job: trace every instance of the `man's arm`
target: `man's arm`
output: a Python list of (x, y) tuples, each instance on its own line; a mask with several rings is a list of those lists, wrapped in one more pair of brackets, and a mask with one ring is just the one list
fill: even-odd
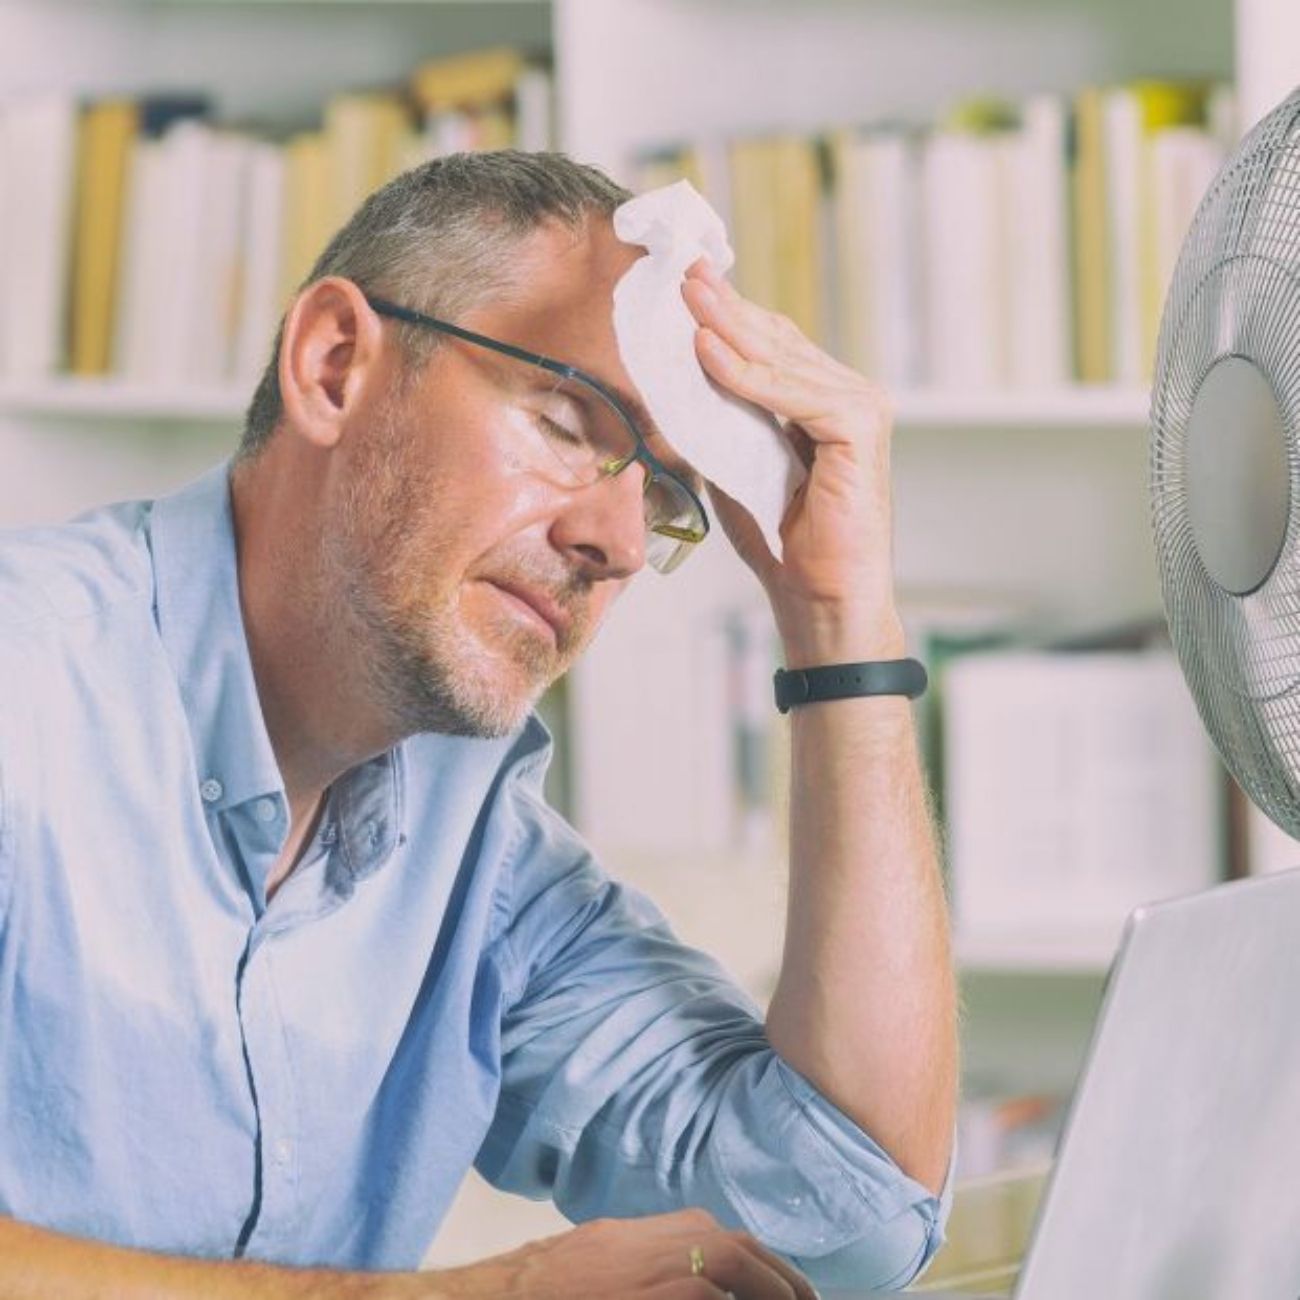
[[(778, 1053), (875, 1138), (913, 1178), (936, 1192), (942, 1187), (950, 1156), (956, 1087), (955, 1002), (942, 892), (908, 700), (883, 698), (831, 701), (794, 712), (791, 820), (791, 882), (785, 951), (779, 983), (767, 1017), (767, 1036)], [(846, 654), (823, 663), (890, 656)]]
[[(603, 1300), (612, 1295), (634, 1300), (720, 1300), (727, 1294), (739, 1300), (815, 1300), (811, 1286), (798, 1272), (743, 1234), (722, 1230), (706, 1213), (687, 1211), (629, 1222), (596, 1222), (469, 1267), (434, 1273), (363, 1273), (287, 1268), (247, 1262), (193, 1260), (110, 1246), (42, 1230), (0, 1216), (0, 1294), (7, 1300), (228, 1300), (405, 1300)], [(695, 1276), (694, 1260), (704, 1271)]]
[[(786, 943), (780, 979), (766, 1021), (768, 1039), (781, 1056), (884, 1147), (905, 1172), (934, 1191), (941, 1187), (950, 1158), (956, 1099), (956, 1002), (944, 898), (909, 704), (897, 696), (808, 704), (792, 711), (791, 883)], [(890, 415), (883, 393), (812, 345), (791, 323), (746, 301), (704, 261), (693, 267), (684, 294), (701, 325), (696, 344), (703, 366), (718, 383), (784, 418), (810, 472), (782, 522), (783, 556), (773, 557), (753, 519), (733, 501), (710, 489), (724, 529), (768, 593), (790, 668), (901, 657), (905, 650), (893, 592), (889, 461)]]
[(295, 1270), (245, 1262), (205, 1261), (121, 1248), (32, 1227), (8, 1218), (0, 1218), (0, 1292), (9, 1300), (97, 1300), (110, 1296), (115, 1300), (241, 1300), (295, 1300), (300, 1297), (322, 1300), (364, 1300), (439, 1295), (431, 1286), (417, 1291), (399, 1275), (362, 1275), (313, 1270)]

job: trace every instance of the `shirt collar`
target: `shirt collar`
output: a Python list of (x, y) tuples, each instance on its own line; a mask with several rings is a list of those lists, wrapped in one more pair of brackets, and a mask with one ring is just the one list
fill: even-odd
[[(222, 812), (285, 790), (261, 710), (243, 623), (228, 463), (223, 463), (188, 487), (153, 503), (148, 532), (154, 572), (155, 617), (162, 642), (176, 678), (190, 733), (200, 795), (211, 812)], [(403, 838), (403, 745), (356, 768), (336, 788), (338, 821), (326, 833), (327, 848), (339, 841), (343, 866), (352, 880), (361, 880), (386, 862)], [(426, 776), (446, 764), (487, 784), (503, 762), (537, 784), (551, 753), (551, 737), (535, 714), (517, 734), (487, 742), (440, 735), (421, 738)]]
[(155, 578), (155, 615), (162, 642), (175, 674), (188, 723), (201, 796), (211, 810), (220, 811), (262, 796), (282, 792), (283, 784), (262, 714), (246, 639), (239, 594), (237, 558), (229, 479), (230, 463), (223, 463), (182, 491), (155, 501), (148, 530)]

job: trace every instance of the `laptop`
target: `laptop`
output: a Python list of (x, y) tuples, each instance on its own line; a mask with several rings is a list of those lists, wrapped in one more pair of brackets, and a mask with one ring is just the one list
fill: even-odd
[[(1300, 876), (1299, 870), (1224, 884), (1192, 896), (1143, 907), (1130, 917), (1120, 943), (1086, 1060), (1012, 1296), (1016, 1300), (1298, 1300), (1300, 1293)], [(973, 1293), (925, 1292), (935, 1300), (975, 1300)], [(825, 1300), (866, 1296), (866, 1292), (828, 1291)]]

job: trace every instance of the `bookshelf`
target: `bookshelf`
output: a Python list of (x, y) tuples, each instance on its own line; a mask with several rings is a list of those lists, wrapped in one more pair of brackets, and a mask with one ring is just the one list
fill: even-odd
[[(892, 395), (897, 429), (922, 428), (954, 431), (1009, 428), (1051, 431), (1116, 429), (1134, 431), (1146, 430), (1150, 393), (1140, 388), (1076, 388), (1038, 391), (985, 391), (901, 390)], [(111, 378), (95, 379), (60, 378), (33, 383), (0, 381), (0, 417), (102, 417), (107, 421), (135, 419), (181, 423), (201, 422), (238, 427), (250, 398), (247, 386), (159, 386)]]
[[(664, 141), (778, 128), (810, 131), (886, 113), (919, 122), (960, 97), (989, 92), (1012, 97), (1143, 76), (1236, 78), (1243, 120), (1253, 120), (1300, 80), (1300, 11), (1293, 0), (814, 0), (165, 0), (1, 0), (0, 99), (39, 89), (82, 93), (137, 92), (163, 85), (210, 92), (222, 117), (300, 125), (336, 89), (400, 80), (420, 58), (506, 42), (550, 53), (555, 65), (559, 145), (629, 181), (637, 154)], [(987, 586), (1042, 607), (1062, 629), (1125, 619), (1159, 607), (1146, 503), (1146, 391), (1133, 387), (1012, 392), (898, 391), (896, 401), (897, 565), (907, 589)], [(716, 815), (728, 742), (713, 690), (723, 651), (720, 603), (753, 608), (759, 590), (719, 540), (667, 583), (650, 574), (633, 588), (570, 686), (578, 821), (602, 857), (660, 899), (688, 938), (718, 949), (760, 994), (774, 969), (783, 871), (777, 853), (745, 853)], [(59, 517), (106, 499), (166, 491), (234, 448), (248, 389), (57, 380), (0, 383), (0, 526)], [(1090, 933), (957, 944), (969, 983), (967, 1060), (1027, 1083), (1069, 1086), (1116, 934)], [(462, 1259), (506, 1243), (477, 1229), (468, 1207), (446, 1232), (465, 1231)], [(546, 1218), (529, 1221), (528, 1232), (557, 1226)]]
[(144, 421), (165, 424), (209, 424), (233, 430), (239, 429), (251, 394), (245, 387), (168, 387), (111, 379), (60, 379), (38, 383), (0, 382), (0, 418), (56, 420), (65, 417), (101, 419), (106, 423)]

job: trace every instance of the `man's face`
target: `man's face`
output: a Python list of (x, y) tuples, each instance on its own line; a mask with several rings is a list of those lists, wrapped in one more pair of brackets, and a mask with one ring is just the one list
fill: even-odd
[[(495, 354), (449, 339), (410, 383), (392, 385), (353, 437), (341, 520), (330, 561), (334, 582), (369, 641), (372, 683), (404, 733), (433, 730), (456, 734), (501, 735), (519, 725), (542, 691), (566, 670), (592, 638), (609, 605), (644, 562), (643, 473), (638, 465), (589, 487), (571, 487), (539, 471), (540, 436), (512, 416), (512, 397)], [(521, 244), (511, 301), (472, 310), (457, 324), (573, 364), (624, 392), (633, 391), (619, 357), (612, 324), (612, 287), (639, 253), (618, 241), (606, 222), (595, 222), (583, 233), (547, 226)], [(391, 326), (386, 325), (386, 349), (398, 355)]]

